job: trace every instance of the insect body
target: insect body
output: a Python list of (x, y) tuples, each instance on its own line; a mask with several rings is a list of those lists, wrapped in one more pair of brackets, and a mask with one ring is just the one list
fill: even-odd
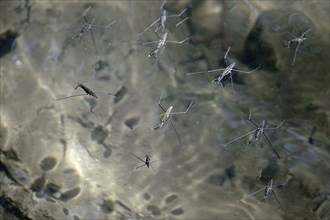
[(261, 136), (264, 132), (265, 126), (265, 120), (263, 120), (261, 125), (256, 128), (254, 133), (252, 137), (249, 141), (248, 144), (252, 144), (258, 142), (260, 137), (260, 134)]
[(159, 39), (157, 46), (148, 56), (151, 57), (157, 58), (158, 56), (159, 50), (165, 46), (166, 45), (166, 41), (168, 34), (168, 32), (165, 32), (163, 36)]
[(158, 41), (154, 41), (146, 42), (142, 43), (142, 45), (155, 44), (157, 44), (156, 48), (149, 53), (148, 56), (148, 57), (153, 58), (158, 58), (160, 50), (160, 49), (165, 47), (167, 43), (179, 44), (183, 44), (184, 43), (190, 39), (190, 37), (187, 38), (181, 41), (167, 41), (168, 33), (166, 30), (161, 37), (160, 37)]
[[(88, 22), (87, 18), (84, 16), (85, 23), (81, 30), (79, 34), (73, 37), (74, 38), (79, 38), (81, 41), (83, 36), (87, 31), (92, 30), (91, 28), (93, 27), (93, 24), (95, 20), (95, 18), (93, 18), (91, 22)], [(93, 37), (93, 34), (92, 35)], [(93, 38), (94, 40), (94, 37)]]
[[(232, 74), (233, 67), (234, 67), (236, 63), (235, 62), (231, 64), (227, 67), (228, 68), (223, 69), (223, 71), (220, 76), (217, 77), (212, 80), (212, 82), (214, 82), (218, 84), (222, 84), (220, 85), (223, 86), (222, 82), (221, 82), (225, 76), (230, 75), (228, 74)], [(230, 77), (232, 77), (231, 75)]]
[(276, 197), (276, 196), (273, 190), (273, 179), (271, 179), (267, 185), (265, 189), (264, 196), (261, 200), (261, 202), (267, 202), (270, 194), (271, 192), (274, 193), (275, 197)]
[(162, 131), (164, 124), (168, 122), (170, 118), (170, 114), (173, 108), (173, 106), (170, 106), (165, 112), (163, 115), (162, 119), (161, 117), (161, 121), (155, 128), (154, 126), (154, 130), (161, 129)]
[(151, 161), (151, 155), (145, 155), (145, 161), (138, 156), (133, 153), (130, 153), (145, 164), (143, 164), (136, 167), (136, 169), (138, 169), (144, 166), (148, 166), (146, 167), (149, 168), (151, 167), (155, 175), (156, 172), (152, 165), (152, 163), (154, 163), (159, 161), (161, 160)]
[(76, 91), (78, 87), (79, 87), (85, 91), (87, 95), (89, 95), (95, 98), (98, 98), (94, 92), (90, 89), (84, 85), (80, 83), (79, 82), (75, 88)]
[[(116, 20), (114, 20), (110, 23), (107, 25), (98, 25), (94, 24), (95, 20), (95, 18), (94, 18), (89, 22), (86, 16), (91, 9), (91, 7), (88, 7), (82, 17), (83, 17), (85, 23), (78, 34), (72, 37), (73, 39), (77, 39), (82, 40), (83, 36), (87, 33), (86, 32), (90, 31), (92, 39), (96, 53), (98, 53), (93, 32), (93, 27), (97, 28), (101, 28), (106, 29), (108, 28), (116, 22)], [(56, 33), (63, 31), (72, 30), (77, 28), (75, 27), (73, 28), (68, 28), (60, 30), (55, 32)]]

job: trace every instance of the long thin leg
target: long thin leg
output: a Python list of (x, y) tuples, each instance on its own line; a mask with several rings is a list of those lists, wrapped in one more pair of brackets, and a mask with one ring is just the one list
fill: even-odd
[(250, 71), (245, 71), (234, 69), (231, 70), (241, 73), (244, 73), (249, 74), (259, 69), (260, 68), (262, 67), (260, 66), (258, 66), (258, 67)]
[(143, 45), (155, 44), (159, 43), (159, 40), (155, 41), (145, 42), (141, 44)]
[[(86, 16), (83, 16), (83, 18), (85, 22), (85, 24), (90, 24), (87, 19)], [(91, 23), (93, 23), (95, 21), (95, 17), (94, 20), (93, 18)]]
[(264, 132), (262, 132), (262, 134), (266, 141), (268, 145), (271, 149), (276, 155), (280, 160), (280, 156), (279, 155), (272, 145), (270, 141)]
[(256, 131), (256, 129), (253, 130), (242, 135), (236, 138), (231, 141), (224, 144), (224, 148), (225, 147), (230, 144), (236, 141), (241, 139), (246, 136)]
[(80, 27), (70, 27), (72, 28), (67, 28), (56, 31), (51, 34), (55, 34), (61, 32), (71, 30), (77, 29)]
[(182, 44), (191, 39), (191, 37), (187, 37), (189, 38), (186, 38), (181, 41), (166, 41), (166, 43), (180, 44)]
[(277, 130), (284, 124), (286, 120), (284, 120), (280, 123), (281, 124), (276, 127), (270, 128), (264, 128), (264, 132), (266, 130)]
[[(189, 110), (193, 104), (194, 102), (192, 101), (188, 107), (184, 112), (174, 112), (168, 114), (170, 115), (175, 115), (186, 114)], [(162, 91), (161, 95), (157, 104), (165, 113), (167, 111), (160, 105), (163, 95), (164, 91)]]
[(176, 135), (180, 144), (180, 151), (181, 151), (183, 146), (180, 138), (177, 131), (171, 118), (169, 120), (173, 129), (174, 129)]
[(185, 18), (176, 24), (175, 27), (177, 27), (189, 19), (191, 18), (189, 17), (187, 17)]
[(274, 191), (272, 189), (272, 192), (276, 200), (280, 207), (281, 207), (282, 211), (284, 211), (284, 209), (276, 195)]
[(98, 54), (98, 50), (96, 46), (94, 35), (92, 29), (90, 29), (90, 31), (92, 38), (95, 49), (96, 54)]
[(291, 174), (285, 181), (284, 183), (280, 184), (273, 185), (273, 187), (281, 187), (286, 185), (288, 181), (292, 178)]
[(183, 14), (189, 9), (186, 8), (184, 9), (178, 14), (166, 15), (167, 18), (175, 17), (179, 17)]
[(76, 94), (78, 95), (73, 95), (60, 98), (53, 99), (51, 100), (56, 101), (70, 98), (75, 97), (81, 96), (85, 96), (89, 94)]
[(151, 121), (155, 120), (156, 119), (164, 116), (164, 114), (160, 114), (162, 115), (159, 115), (151, 119), (146, 120), (144, 121), (132, 128), (130, 129), (132, 130), (136, 129), (144, 125), (145, 124), (150, 122)]
[[(271, 128), (265, 128), (262, 130), (276, 130), (280, 128), (285, 122), (287, 120), (283, 120), (277, 127)], [(251, 118), (252, 118), (252, 113), (251, 109), (250, 109), (248, 121), (250, 121), (256, 128), (260, 127), (254, 122), (253, 122)]]
[(154, 174), (155, 176), (156, 172), (152, 165), (150, 163), (150, 167), (151, 167)]
[(251, 116), (252, 118), (252, 113), (251, 109), (250, 109), (248, 121), (250, 121), (257, 129), (259, 127), (256, 123), (252, 121)]
[(291, 65), (293, 66), (295, 62), (297, 53), (300, 46), (306, 39), (305, 35), (313, 29), (309, 29), (303, 33), (299, 38), (296, 38), (292, 41), (296, 40), (298, 43), (297, 47), (296, 47), (293, 60)]
[(117, 20), (116, 19), (114, 20), (107, 25), (94, 25), (93, 23), (92, 27), (101, 28), (107, 29), (108, 28), (114, 24)]
[(158, 22), (160, 21), (160, 18), (157, 19), (153, 22), (145, 29), (140, 33), (137, 35), (139, 37), (143, 34)]
[(177, 70), (176, 65), (175, 66), (174, 61), (171, 57), (169, 53), (169, 52), (165, 46), (166, 55), (167, 53), (168, 58), (170, 61), (176, 73)]
[(224, 59), (226, 63), (226, 66), (228, 66), (227, 59), (227, 57), (231, 48), (231, 46), (229, 46), (225, 54)]
[(90, 110), (89, 108), (90, 113), (91, 113), (97, 118), (98, 118), (97, 114), (93, 111), (93, 109), (95, 106), (96, 105), (92, 105), (92, 97), (91, 99), (90, 97), (89, 102)]
[(157, 103), (158, 106), (165, 112), (167, 111), (160, 105), (163, 95), (164, 91), (162, 91), (161, 95)]
[[(154, 172), (155, 174), (156, 172), (152, 165), (151, 164), (153, 164), (157, 162), (161, 161), (161, 159), (155, 161), (151, 161), (151, 162), (150, 166)], [(143, 161), (145, 164), (140, 165), (134, 168), (138, 169), (142, 167), (148, 165), (144, 162), (146, 161)]]
[(142, 167), (147, 165), (148, 164), (144, 164), (140, 165), (134, 168), (137, 169), (138, 169)]
[(293, 66), (295, 62), (298, 49), (299, 49), (300, 43), (301, 42), (299, 42), (295, 50), (295, 51), (292, 63), (291, 65)]
[(295, 62), (297, 53), (301, 43), (303, 42), (299, 42), (295, 50), (294, 57), (291, 65), (293, 66)]
[[(93, 108), (90, 108), (90, 113), (91, 113), (97, 118), (99, 117), (94, 113)], [(91, 103), (90, 104), (91, 106)]]
[(209, 73), (217, 72), (222, 71), (228, 68), (218, 68), (220, 69), (215, 69), (206, 71), (202, 71), (196, 72), (187, 73), (184, 75), (192, 75), (196, 74)]
[[(136, 155), (134, 153), (130, 152), (131, 154), (144, 163), (146, 162), (145, 161)], [(143, 164), (145, 165), (147, 164)]]
[(248, 197), (256, 194), (260, 192), (261, 191), (265, 190), (267, 188), (265, 187), (252, 193), (245, 196), (243, 197)]
[[(90, 26), (100, 28), (106, 28), (104, 29), (108, 28), (116, 22), (117, 21), (116, 19), (114, 20), (107, 25), (95, 25), (93, 24)], [(82, 17), (84, 18), (85, 22), (86, 23), (88, 24), (90, 22), (88, 22), (86, 17), (90, 10), (91, 10), (91, 6), (89, 6), (86, 10), (86, 11), (83, 15)]]
[(167, 1), (168, 0), (164, 0), (160, 8), (160, 12), (162, 13), (164, 7)]
[[(165, 41), (166, 43), (181, 44), (182, 44), (190, 39), (190, 38), (191, 37), (187, 38), (181, 41)], [(155, 41), (143, 42), (142, 45), (157, 44), (159, 43), (159, 40)], [(139, 44), (140, 43), (134, 42), (131, 43), (135, 43)]]
[[(232, 77), (233, 73), (231, 71), (230, 76), (231, 86), (233, 93), (234, 97), (237, 97), (235, 95), (234, 85), (233, 87), (233, 81)], [(236, 99), (237, 98), (235, 98), (235, 99)]]
[(108, 92), (93, 92), (96, 94), (105, 94), (113, 96), (117, 98), (120, 97), (112, 93)]
[(82, 16), (83, 18), (86, 17), (87, 13), (88, 14), (92, 7), (90, 5), (85, 11)]
[(168, 114), (170, 115), (176, 115), (187, 114), (187, 113), (193, 104), (195, 102), (192, 101), (188, 107), (184, 112), (172, 112)]
[[(229, 46), (226, 52), (224, 57), (223, 57), (225, 60), (227, 62), (226, 60), (229, 52), (231, 48), (230, 46)], [(227, 67), (228, 65), (226, 62)]]
[[(158, 22), (161, 20), (161, 17), (158, 18), (154, 21), (146, 28), (141, 32), (138, 34), (138, 38), (139, 37), (143, 34)], [(167, 18), (175, 17), (179, 17), (188, 10), (187, 9), (186, 7), (184, 10), (183, 10), (178, 14), (170, 15), (165, 15), (167, 14), (163, 15)], [(166, 0), (162, 3), (162, 4), (160, 8), (160, 13), (163, 14), (163, 9), (165, 5), (166, 1)], [(176, 24), (176, 28), (178, 26), (185, 21), (188, 20), (189, 16), (188, 18), (183, 19), (183, 21), (180, 21), (180, 22)]]

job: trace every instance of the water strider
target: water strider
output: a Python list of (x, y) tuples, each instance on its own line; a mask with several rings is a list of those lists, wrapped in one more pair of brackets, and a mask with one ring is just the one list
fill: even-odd
[[(98, 52), (95, 41), (94, 35), (92, 29), (93, 27), (98, 28), (102, 28), (106, 29), (113, 25), (116, 21), (117, 20), (114, 20), (107, 25), (98, 25), (94, 24), (95, 20), (95, 18), (94, 18), (90, 21), (89, 22), (86, 16), (91, 9), (91, 6), (89, 6), (86, 10), (82, 17), (83, 17), (85, 23), (78, 34), (72, 37), (73, 39), (77, 39), (82, 40), (83, 36), (87, 33), (86, 32), (90, 31), (92, 38), (92, 39), (96, 53), (98, 53)], [(59, 32), (76, 29), (76, 27), (72, 27), (74, 28), (68, 28), (57, 31), (54, 34)]]
[(225, 143), (224, 146), (225, 147), (230, 144), (241, 139), (246, 136), (252, 134), (251, 138), (249, 140), (248, 144), (254, 144), (258, 142), (260, 138), (260, 136), (263, 136), (267, 144), (277, 157), (280, 159), (280, 157), (279, 155), (271, 143), (269, 139), (265, 133), (265, 131), (268, 131), (277, 130), (282, 126), (285, 121), (284, 119), (277, 127), (270, 128), (266, 128), (265, 125), (266, 123), (264, 119), (261, 124), (261, 125), (258, 126), (253, 120), (252, 122), (251, 116), (252, 114), (250, 109), (250, 112), (248, 120), (250, 122), (257, 128), (240, 136), (234, 139), (229, 142)]
[(295, 37), (294, 39), (286, 41), (284, 44), (287, 48), (290, 48), (293, 43), (297, 43), (298, 44), (295, 50), (295, 51), (292, 63), (290, 64), (293, 66), (295, 62), (297, 53), (300, 46), (303, 42), (307, 39), (306, 34), (312, 30), (313, 29), (308, 29), (307, 31), (303, 32), (301, 36), (299, 37)]

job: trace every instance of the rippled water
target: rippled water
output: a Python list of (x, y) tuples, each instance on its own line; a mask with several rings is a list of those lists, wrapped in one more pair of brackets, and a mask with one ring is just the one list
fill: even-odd
[[(1, 1), (1, 33), (7, 44), (14, 45), (13, 50), (1, 46), (1, 77), (1, 183), (0, 212), (3, 217), (71, 219), (137, 219), (141, 218), (164, 219), (329, 219), (329, 214), (329, 28), (329, 1), (191, 1), (167, 2), (166, 9), (173, 14), (190, 7), (184, 17), (190, 16), (190, 20), (175, 27), (180, 18), (168, 18), (171, 41), (180, 41), (190, 36), (191, 40), (184, 44), (168, 44), (157, 60), (147, 58), (155, 45), (141, 45), (136, 42), (158, 41), (152, 28), (139, 37), (137, 35), (159, 16), (162, 1), (110, 1), (90, 3), (86, 2), (13, 2)], [(285, 123), (278, 131), (266, 133), (281, 158), (277, 158), (263, 139), (252, 145), (248, 145), (249, 135), (225, 147), (224, 144), (255, 128), (248, 120), (250, 109), (253, 121), (260, 125), (266, 119), (266, 126), (275, 127), (286, 119)], [(211, 82), (217, 73), (186, 76), (185, 73), (225, 67), (223, 58), (229, 46), (228, 63), (236, 62), (236, 69), (246, 71), (262, 66), (251, 74), (237, 73), (233, 75), (233, 89), (229, 81), (222, 87)], [(99, 54), (96, 55), (91, 34), (87, 33), (82, 39), (72, 39), (84, 24), (81, 15), (88, 6), (93, 6), (87, 15), (89, 19), (95, 18), (95, 24), (105, 25), (116, 19), (116, 23), (108, 29), (92, 29)], [(169, 124), (162, 133), (154, 130), (163, 111), (156, 105), (163, 90), (162, 106), (166, 109), (173, 105), (173, 112), (183, 112), (193, 100), (193, 105), (186, 115), (173, 115), (176, 132)], [(75, 83), (83, 83), (94, 91), (117, 93), (119, 97), (100, 94), (97, 100), (82, 96), (57, 101), (53, 99), (80, 93), (74, 90)], [(264, 190), (252, 196), (247, 195), (265, 187), (265, 183), (273, 179), (275, 185), (283, 183), (288, 178), (286, 186), (273, 188), (279, 201), (271, 194), (267, 203), (260, 202), (264, 195)], [(291, 66), (296, 46), (285, 48), (284, 42), (300, 36), (307, 29), (312, 29), (298, 51), (295, 63)], [(155, 173), (146, 167), (134, 168), (142, 164), (131, 152), (143, 159), (146, 154), (151, 154)], [(95, 106), (96, 118), (89, 110), (91, 105)], [(8, 36), (18, 35), (13, 44)], [(74, 30), (62, 30), (70, 27), (79, 27)]]

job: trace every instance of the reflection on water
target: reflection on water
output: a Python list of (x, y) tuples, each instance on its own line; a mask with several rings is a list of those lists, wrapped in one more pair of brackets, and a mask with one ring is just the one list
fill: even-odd
[[(2, 37), (10, 30), (17, 36), (14, 49), (1, 57), (1, 191), (0, 204), (1, 216), (23, 218), (111, 219), (115, 218), (206, 219), (258, 219), (329, 218), (329, 119), (328, 93), (329, 69), (327, 64), (329, 41), (329, 2), (309, 2), (241, 1), (237, 2), (205, 1), (188, 1), (168, 2), (162, 9), (174, 14), (188, 8), (180, 17), (167, 17), (166, 25), (170, 30), (165, 47), (161, 47), (156, 59), (149, 59), (148, 54), (155, 49), (164, 35), (154, 32), (155, 26), (138, 36), (148, 25), (160, 16), (162, 1), (113, 1), (93, 3), (49, 2), (38, 1), (32, 4), (2, 2), (1, 6), (9, 10), (1, 14)], [(240, 70), (248, 71), (261, 64), (260, 69), (250, 74), (236, 73), (227, 76), (223, 87), (210, 82), (220, 73), (207, 73), (188, 76), (184, 73), (224, 68), (223, 58), (228, 47), (232, 47), (227, 60)], [(182, 112), (194, 101), (187, 114), (173, 115), (172, 120), (162, 131), (154, 130), (164, 112), (156, 105), (163, 90), (162, 107), (173, 107), (173, 112)], [(86, 16), (97, 25), (105, 25), (117, 18), (116, 23), (108, 29), (92, 27), (93, 36), (89, 29), (81, 39), (73, 39), (87, 22), (80, 16), (89, 5), (93, 7)], [(224, 147), (224, 144), (256, 128), (248, 121), (250, 109), (256, 124), (265, 122), (267, 136), (246, 136)], [(102, 92), (97, 99), (84, 95), (57, 101), (52, 100), (60, 97), (83, 94), (75, 89), (75, 83), (82, 83), (94, 92)], [(310, 28), (305, 40), (299, 47), (294, 65), (292, 63), (296, 47), (285, 48), (284, 42), (294, 39)], [(264, 189), (254, 195), (250, 194), (265, 187), (270, 180), (274, 181), (274, 191), (266, 202), (260, 202), (264, 197)], [(144, 155), (151, 155), (152, 165), (156, 173), (146, 166), (136, 169), (141, 163), (132, 153), (144, 159)], [(182, 40), (191, 35), (191, 41), (182, 44), (170, 43)], [(267, 131), (267, 127), (277, 127), (285, 118), (286, 122), (281, 128)], [(278, 152), (280, 159), (271, 151), (270, 144)], [(188, 20), (176, 27), (179, 22), (189, 16)], [(289, 181), (283, 186), (275, 186), (284, 182), (289, 177)], [(116, 98), (103, 92), (116, 93)], [(14, 20), (9, 12), (16, 13)], [(235, 94), (230, 83), (232, 79)], [(95, 46), (99, 52), (95, 55)]]

